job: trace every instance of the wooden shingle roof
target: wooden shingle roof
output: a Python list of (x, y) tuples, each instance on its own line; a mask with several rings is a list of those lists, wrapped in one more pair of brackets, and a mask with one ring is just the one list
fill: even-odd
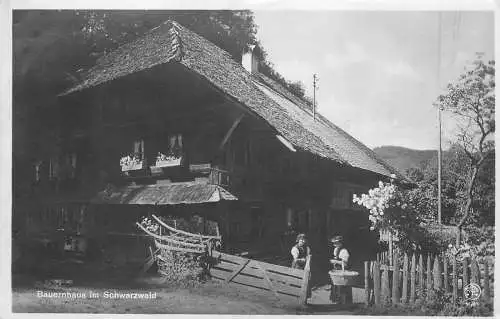
[(191, 183), (177, 183), (168, 185), (152, 185), (130, 186), (124, 186), (117, 189), (110, 189), (100, 192), (96, 197), (92, 198), (91, 203), (96, 204), (121, 204), (144, 205), (167, 205), (190, 204), (197, 204), (214, 202), (218, 202), (224, 200), (237, 200), (236, 197), (220, 186), (214, 185)]
[(334, 161), (338, 163), (370, 171), (387, 176), (393, 174), (404, 179), (398, 172), (376, 156), (374, 152), (319, 114), (314, 122), (308, 111), (307, 105), (297, 98), (285, 92), (280, 85), (262, 75), (253, 75), (246, 71), (243, 66), (234, 61), (228, 53), (202, 37), (173, 21), (167, 21), (136, 40), (121, 46), (114, 51), (98, 59), (97, 64), (85, 74), (84, 80), (61, 95), (66, 95), (79, 91), (166, 63), (178, 63), (208, 81), (217, 89), (246, 107), (255, 115), (265, 121), (297, 148)]

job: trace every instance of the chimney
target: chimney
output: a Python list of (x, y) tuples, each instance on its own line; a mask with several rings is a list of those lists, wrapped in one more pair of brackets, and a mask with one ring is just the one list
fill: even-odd
[(250, 73), (254, 73), (258, 72), (258, 59), (255, 53), (254, 54), (255, 45), (249, 45), (248, 48), (247, 52), (243, 52), (242, 59), (242, 64), (245, 69)]

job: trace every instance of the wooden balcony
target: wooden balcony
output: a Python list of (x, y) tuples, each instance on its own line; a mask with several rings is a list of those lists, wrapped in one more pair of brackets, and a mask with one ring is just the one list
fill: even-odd
[(202, 184), (209, 184), (218, 185), (224, 187), (231, 187), (232, 180), (230, 171), (214, 166), (209, 163), (197, 164), (188, 164), (184, 162), (184, 158), (179, 160), (166, 162), (159, 165), (144, 165), (138, 166), (126, 171), (122, 170), (123, 176), (126, 180), (133, 181), (137, 183), (151, 184), (153, 183), (160, 184), (164, 184), (180, 182), (196, 182)]

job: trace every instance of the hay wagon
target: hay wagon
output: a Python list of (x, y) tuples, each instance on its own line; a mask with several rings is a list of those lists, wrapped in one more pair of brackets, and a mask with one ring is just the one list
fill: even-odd
[(221, 236), (212, 236), (190, 233), (170, 226), (153, 214), (153, 218), (160, 227), (157, 232), (153, 232), (143, 225), (137, 222), (137, 226), (154, 240), (155, 250), (151, 249), (150, 254), (145, 263), (145, 270), (150, 267), (156, 262), (161, 263), (170, 252), (192, 253), (210, 257), (214, 261), (208, 268), (211, 278), (220, 280), (228, 284), (244, 286), (250, 289), (255, 289), (272, 294), (278, 304), (286, 300), (290, 301), (294, 299), (301, 304), (306, 304), (310, 291), (310, 260), (309, 256), (304, 269), (296, 269), (233, 255), (220, 251)]

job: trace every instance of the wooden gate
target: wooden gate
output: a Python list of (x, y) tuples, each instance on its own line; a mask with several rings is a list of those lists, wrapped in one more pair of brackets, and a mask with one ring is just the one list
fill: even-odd
[(260, 289), (266, 291), (273, 293), (277, 300), (294, 298), (301, 304), (306, 304), (310, 293), (310, 264), (311, 260), (310, 255), (307, 259), (304, 270), (281, 266), (227, 254), (213, 250), (213, 257), (217, 258), (217, 263), (210, 268), (211, 277), (222, 280), (229, 284), (233, 284)]

